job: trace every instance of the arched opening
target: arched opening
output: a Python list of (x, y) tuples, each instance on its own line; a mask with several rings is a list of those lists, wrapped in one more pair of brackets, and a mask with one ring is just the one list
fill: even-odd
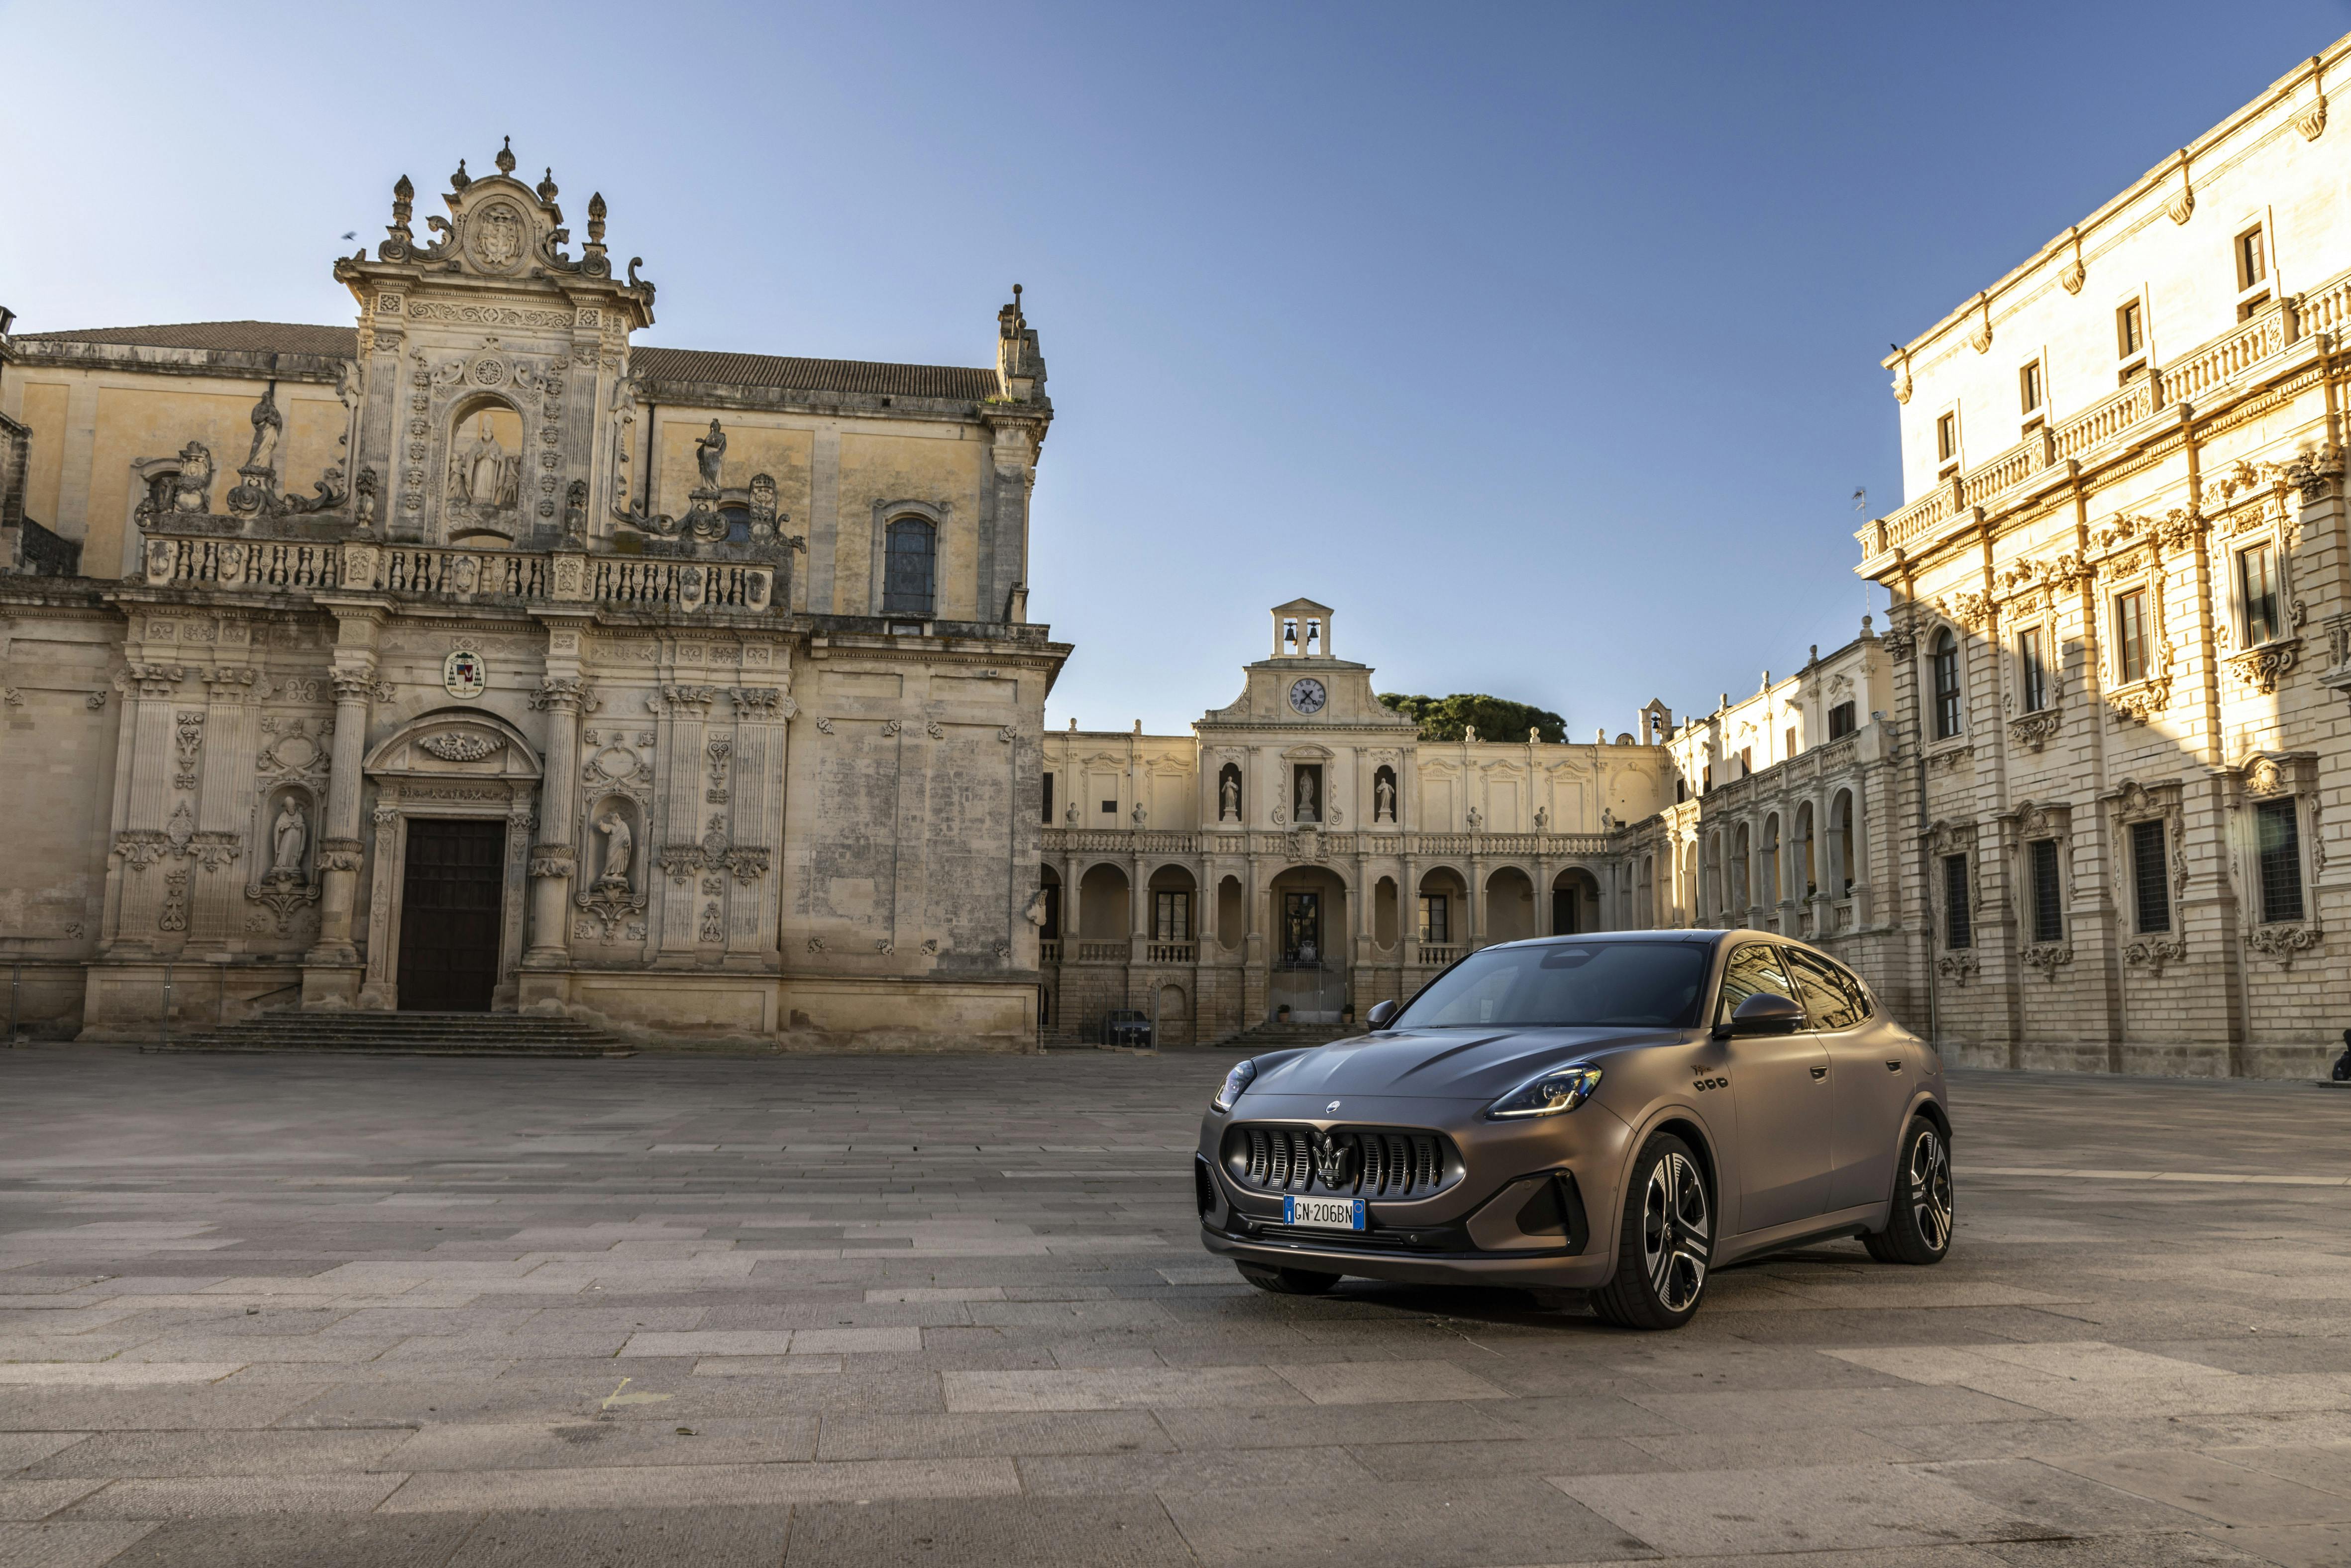
[(1416, 962), (1427, 965), (1448, 964), (1458, 956), (1467, 939), (1466, 925), (1467, 886), (1459, 873), (1447, 867), (1432, 869), (1423, 875), (1417, 893)]
[(1217, 889), (1217, 930), (1219, 946), (1228, 951), (1238, 951), (1244, 943), (1247, 933), (1245, 897), (1238, 877), (1228, 875), (1220, 880)]
[(1341, 1022), (1352, 944), (1350, 891), (1339, 875), (1323, 866), (1291, 866), (1276, 874), (1269, 885), (1273, 940), (1269, 955), (1269, 1009), (1276, 1019), (1286, 1005), (1290, 1021), (1304, 1023)]
[(1747, 921), (1751, 892), (1750, 873), (1751, 861), (1750, 834), (1748, 825), (1742, 822), (1734, 829), (1730, 867), (1729, 900), (1726, 912), (1733, 922), (1743, 925)]
[(1813, 807), (1809, 801), (1799, 806), (1795, 820), (1794, 862), (1792, 881), (1801, 882), (1802, 895), (1808, 898), (1820, 892)]
[(1172, 864), (1160, 867), (1149, 877), (1150, 907), (1147, 914), (1150, 940), (1149, 957), (1152, 962), (1190, 963), (1195, 956), (1196, 883), (1188, 869)]
[(1486, 940), (1491, 944), (1525, 939), (1537, 935), (1532, 880), (1520, 868), (1505, 866), (1489, 874), (1486, 889)]
[(525, 450), (523, 420), (515, 407), (502, 397), (486, 394), (460, 402), (451, 418), (444, 496), (444, 531), (450, 543), (475, 546), (510, 544), (519, 530)]
[(1833, 799), (1831, 810), (1829, 885), (1834, 897), (1849, 896), (1855, 882), (1857, 833), (1854, 797), (1850, 789), (1840, 789)]
[(1123, 961), (1129, 956), (1128, 942), (1131, 931), (1130, 884), (1124, 871), (1106, 862), (1092, 867), (1081, 875), (1079, 886), (1079, 958), (1086, 961)]
[(1719, 925), (1724, 925), (1723, 915), (1722, 836), (1719, 831), (1705, 838), (1698, 896), (1700, 906), (1698, 914), (1701, 922)]
[(1765, 819), (1758, 871), (1760, 902), (1767, 906), (1775, 905), (1780, 902), (1780, 874), (1781, 821), (1777, 812), (1771, 812)]
[(1192, 1043), (1193, 1036), (1187, 994), (1182, 986), (1168, 984), (1159, 988), (1157, 995), (1157, 1032), (1153, 1044), (1184, 1045)]
[(928, 520), (918, 517), (904, 516), (891, 519), (886, 531), (883, 614), (887, 615), (913, 615), (927, 617), (933, 613), (935, 595), (935, 527)]
[(1578, 935), (1600, 930), (1600, 886), (1591, 873), (1581, 869), (1569, 869), (1559, 873), (1552, 883), (1550, 930), (1552, 935)]
[(1653, 854), (1644, 854), (1640, 860), (1637, 872), (1635, 896), (1635, 915), (1638, 928), (1648, 929), (1656, 926), (1655, 858)]
[(1374, 895), (1374, 940), (1376, 946), (1391, 950), (1396, 946), (1399, 933), (1399, 888), (1394, 878), (1384, 876), (1376, 881)]

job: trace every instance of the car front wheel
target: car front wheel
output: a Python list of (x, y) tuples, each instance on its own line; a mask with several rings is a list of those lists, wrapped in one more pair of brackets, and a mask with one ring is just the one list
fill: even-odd
[(1871, 1256), (1881, 1262), (1925, 1265), (1939, 1262), (1948, 1255), (1953, 1237), (1953, 1190), (1948, 1147), (1938, 1128), (1926, 1117), (1914, 1118), (1905, 1131), (1887, 1227), (1881, 1232), (1864, 1236), (1865, 1244)]
[(1614, 1275), (1590, 1298), (1596, 1315), (1615, 1326), (1646, 1330), (1677, 1328), (1695, 1315), (1704, 1291), (1711, 1255), (1711, 1205), (1704, 1172), (1690, 1146), (1675, 1135), (1663, 1133), (1650, 1139), (1635, 1161), (1623, 1211)]

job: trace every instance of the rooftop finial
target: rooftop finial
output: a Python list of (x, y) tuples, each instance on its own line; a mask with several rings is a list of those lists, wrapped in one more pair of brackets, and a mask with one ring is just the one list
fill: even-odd
[(517, 164), (517, 161), (511, 151), (511, 137), (507, 136), (501, 150), (493, 162), (502, 174), (511, 174)]
[(559, 188), (552, 176), (551, 165), (546, 169), (545, 176), (536, 188), (537, 193), (543, 203), (551, 204), (555, 201), (559, 193)]
[(592, 193), (588, 209), (588, 237), (590, 245), (601, 245), (604, 237), (606, 225), (607, 206), (600, 193)]
[(451, 177), (451, 184), (454, 191), (461, 192), (467, 188), (472, 182), (472, 177), (466, 172), (465, 161), (462, 157), (455, 172)]

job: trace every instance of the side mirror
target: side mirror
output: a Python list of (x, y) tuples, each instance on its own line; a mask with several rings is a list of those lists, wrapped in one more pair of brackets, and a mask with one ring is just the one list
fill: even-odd
[(1366, 1015), (1367, 1024), (1372, 1030), (1384, 1030), (1401, 1009), (1398, 1003), (1392, 999), (1379, 1001), (1373, 1005)]
[(1727, 1038), (1736, 1035), (1770, 1035), (1792, 1033), (1802, 1028), (1806, 1018), (1802, 1006), (1790, 998), (1760, 991), (1740, 1003), (1729, 1025), (1717, 1025), (1713, 1032), (1716, 1038)]

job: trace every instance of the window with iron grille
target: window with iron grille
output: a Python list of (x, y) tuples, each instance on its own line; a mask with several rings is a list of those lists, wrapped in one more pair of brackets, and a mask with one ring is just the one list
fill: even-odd
[(2022, 710), (2028, 714), (2042, 711), (2047, 703), (2047, 685), (2041, 629), (2036, 627), (2021, 632), (2017, 642), (2021, 678)]
[(1964, 852), (1943, 857), (1944, 895), (1946, 921), (1946, 947), (1956, 949), (1971, 947), (1972, 937), (1968, 873), (1968, 857)]
[(931, 523), (921, 518), (903, 517), (892, 521), (887, 528), (883, 614), (930, 615), (933, 610), (935, 534)]
[(1960, 733), (1960, 703), (1958, 641), (1951, 632), (1945, 630), (1935, 640), (1931, 662), (1934, 692), (1937, 738), (1951, 738)]
[(2055, 943), (2064, 939), (2063, 897), (2057, 842), (2046, 839), (2032, 841), (2029, 845), (2032, 903), (2032, 940), (2037, 943)]
[(2244, 549), (2238, 554), (2241, 601), (2245, 622), (2245, 643), (2248, 647), (2273, 641), (2280, 635), (2276, 571), (2272, 546), (2262, 544)]
[(2165, 823), (2159, 820), (2133, 823), (2130, 828), (2134, 888), (2137, 931), (2143, 934), (2168, 932), (2172, 927), (2168, 872), (2168, 858), (2164, 838)]
[(2256, 808), (2257, 856), (2263, 924), (2303, 920), (2304, 913), (2302, 871), (2299, 855), (2298, 810), (2294, 799), (2261, 801)]
[(2114, 603), (2116, 680), (2119, 685), (2134, 684), (2147, 677), (2146, 593), (2142, 589), (2116, 595)]

